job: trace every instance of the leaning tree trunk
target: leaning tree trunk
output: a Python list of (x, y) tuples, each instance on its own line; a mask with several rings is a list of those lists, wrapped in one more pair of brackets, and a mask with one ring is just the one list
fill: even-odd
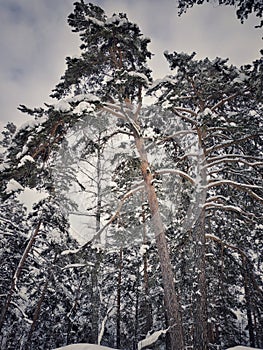
[(195, 225), (192, 232), (193, 244), (193, 259), (194, 265), (193, 274), (194, 272), (193, 281), (193, 295), (192, 299), (193, 305), (193, 346), (195, 350), (208, 350), (208, 333), (207, 310), (207, 302), (206, 283), (205, 260), (205, 237), (204, 228), (205, 212), (203, 211), (200, 216)]
[(24, 267), (24, 265), (33, 246), (37, 236), (38, 236), (42, 220), (40, 219), (25, 249), (17, 267), (12, 279), (10, 288), (6, 298), (5, 303), (2, 309), (0, 319), (0, 333), (2, 329), (5, 321), (5, 318), (12, 300), (13, 295), (16, 289), (17, 283)]
[(140, 157), (141, 165), (141, 170), (144, 181), (145, 188), (147, 193), (147, 197), (150, 209), (157, 247), (159, 257), (164, 289), (164, 295), (167, 318), (168, 320), (171, 350), (183, 350), (184, 348), (182, 321), (178, 298), (175, 291), (174, 276), (166, 238), (165, 231), (159, 209), (158, 201), (155, 188), (153, 181), (154, 179), (150, 169), (150, 165), (147, 158), (147, 153), (145, 147), (143, 138), (134, 129), (134, 136), (136, 147)]

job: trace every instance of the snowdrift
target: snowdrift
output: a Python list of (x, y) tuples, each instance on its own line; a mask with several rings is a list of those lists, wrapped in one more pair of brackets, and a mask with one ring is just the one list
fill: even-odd
[(86, 344), (82, 343), (84, 344), (75, 344), (69, 345), (62, 347), (54, 349), (55, 350), (118, 350), (116, 349), (115, 349), (103, 346), (92, 344)]
[[(54, 349), (52, 350), (118, 350), (116, 349), (115, 349), (103, 346), (92, 344), (86, 344), (82, 343), (84, 344), (75, 344), (69, 345), (62, 347)], [(236, 346), (231, 348), (225, 349), (228, 350), (261, 350), (259, 349), (252, 348), (250, 347), (240, 346)]]
[(229, 350), (261, 350), (259, 349), (254, 348), (243, 346), (236, 346), (234, 347), (226, 349)]

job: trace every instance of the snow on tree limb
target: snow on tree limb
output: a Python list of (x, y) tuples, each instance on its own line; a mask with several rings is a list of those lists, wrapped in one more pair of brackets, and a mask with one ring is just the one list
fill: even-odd
[(178, 175), (188, 180), (193, 186), (195, 183), (195, 181), (191, 176), (184, 172), (180, 170), (176, 169), (160, 169), (162, 170), (158, 170), (155, 172), (157, 175), (174, 174)]
[(229, 180), (225, 180), (221, 179), (223, 180), (214, 181), (209, 183), (206, 187), (209, 188), (215, 187), (223, 185), (228, 185), (242, 190), (246, 192), (252, 197), (261, 202), (263, 202), (263, 198), (258, 195), (254, 192), (253, 193), (252, 189), (262, 189), (262, 186), (240, 183), (233, 181)]
[(205, 203), (203, 207), (205, 208), (203, 209), (211, 209), (227, 211), (231, 211), (235, 212), (239, 214), (243, 214), (246, 217), (252, 216), (251, 214), (247, 213), (244, 211), (239, 207), (238, 206), (226, 205), (220, 203), (212, 202), (207, 202), (209, 203)]
[(209, 168), (214, 166), (218, 164), (221, 164), (225, 162), (237, 163), (239, 162), (249, 166), (252, 167), (262, 166), (263, 164), (263, 162), (262, 161), (256, 162), (249, 162), (244, 159), (241, 159), (244, 157), (240, 156), (239, 158), (230, 158), (230, 155), (227, 154), (227, 155), (220, 157), (218, 157), (219, 159), (215, 161), (205, 165), (205, 167)]
[(207, 154), (214, 152), (216, 150), (223, 149), (223, 148), (231, 146), (254, 138), (259, 136), (260, 135), (262, 134), (258, 133), (257, 134), (249, 135), (247, 135), (241, 138), (234, 140), (229, 141), (215, 145), (209, 148), (207, 148), (206, 153)]

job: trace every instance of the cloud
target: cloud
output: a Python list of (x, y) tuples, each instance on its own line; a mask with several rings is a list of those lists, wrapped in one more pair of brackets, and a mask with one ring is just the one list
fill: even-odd
[(0, 17), (1, 35), (0, 40), (1, 54), (0, 75), (1, 83), (0, 87), (1, 123), (4, 124), (9, 120), (25, 121), (25, 120), (17, 110), (17, 106), (21, 103), (31, 106), (35, 106), (46, 101), (52, 89), (59, 80), (65, 69), (64, 60), (66, 56), (78, 51), (79, 42), (76, 36), (72, 34), (66, 22), (66, 18), (73, 8), (72, 2), (67, 0), (59, 1), (46, 0), (33, 2), (26, 0), (8, 0), (10, 2), (0, 5)]
[[(73, 0), (43, 0), (39, 1), (19, 0), (0, 1), (0, 45), (1, 51), (0, 74), (0, 96), (1, 114), (0, 121), (3, 125), (9, 120), (16, 120), (20, 124), (25, 118), (17, 110), (17, 106), (21, 103), (32, 107), (41, 105), (48, 100), (48, 96), (59, 80), (65, 69), (65, 57), (79, 53), (79, 42), (78, 35), (72, 33), (70, 28), (67, 24), (67, 17), (73, 9)], [(156, 78), (168, 73), (168, 67), (162, 54), (164, 50), (189, 52), (196, 51), (199, 58), (220, 56), (225, 57), (230, 57), (230, 61), (237, 65), (248, 62), (256, 58), (262, 45), (261, 32), (253, 27), (257, 22), (253, 17), (242, 25), (236, 18), (234, 7), (215, 7), (210, 4), (194, 7), (181, 17), (177, 17), (176, 0), (166, 0), (162, 2), (158, 0), (97, 0), (93, 3), (103, 7), (106, 13), (110, 16), (114, 13), (123, 12), (127, 13), (129, 19), (139, 25), (144, 35), (153, 39), (149, 49), (155, 54), (151, 63)]]

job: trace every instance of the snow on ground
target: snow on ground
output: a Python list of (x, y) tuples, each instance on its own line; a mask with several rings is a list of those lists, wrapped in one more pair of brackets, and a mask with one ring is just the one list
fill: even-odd
[[(115, 350), (112, 348), (106, 347), (98, 345), (90, 344), (72, 344), (74, 345), (69, 345), (55, 349), (53, 350)], [(236, 346), (231, 348), (225, 349), (228, 350), (263, 350), (263, 349), (259, 349), (243, 346)]]
[[(112, 348), (106, 347), (98, 345), (90, 344), (72, 344), (74, 345), (69, 345), (55, 349), (53, 350), (115, 350)], [(261, 350), (259, 349), (252, 348), (250, 347), (240, 346), (236, 346), (228, 349), (226, 350)]]
[(243, 346), (236, 346), (234, 347), (226, 349), (229, 350), (261, 350), (259, 349), (254, 348)]
[(55, 349), (53, 350), (115, 350), (112, 348), (106, 347), (98, 345), (90, 344), (86, 344), (82, 343), (84, 344), (75, 344), (69, 345)]

